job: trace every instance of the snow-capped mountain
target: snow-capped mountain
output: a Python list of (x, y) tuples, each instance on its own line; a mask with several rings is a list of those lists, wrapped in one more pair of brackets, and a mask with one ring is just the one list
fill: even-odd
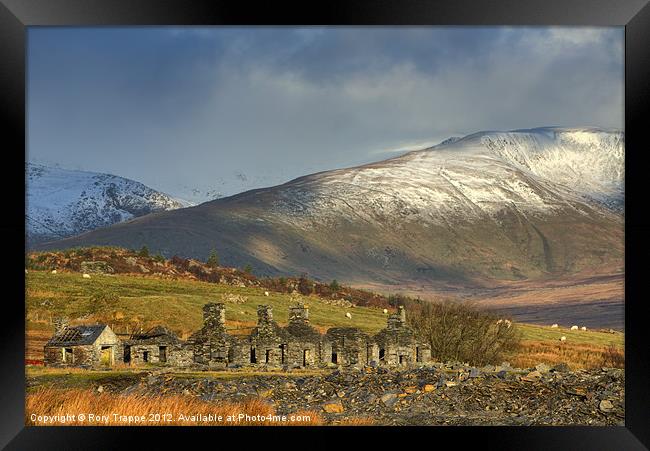
[(58, 239), (78, 234), (124, 221), (153, 212), (171, 210), (188, 206), (189, 204), (152, 189), (136, 181), (108, 174), (57, 168), (27, 162), (26, 170), (27, 212), (26, 210), (27, 236), (29, 244)]
[(176, 254), (203, 258), (216, 246), (225, 264), (240, 266), (250, 264), (260, 273), (274, 274), (308, 272), (312, 277), (356, 282), (403, 283), (420, 280), (445, 279), (468, 282), (476, 278), (531, 278), (576, 272), (596, 267), (623, 267), (624, 133), (591, 128), (540, 128), (505, 132), (481, 132), (377, 163), (309, 175), (272, 188), (257, 189), (203, 204), (198, 207), (141, 218), (54, 244), (59, 247), (87, 244), (114, 244), (132, 247), (145, 244), (168, 255)]

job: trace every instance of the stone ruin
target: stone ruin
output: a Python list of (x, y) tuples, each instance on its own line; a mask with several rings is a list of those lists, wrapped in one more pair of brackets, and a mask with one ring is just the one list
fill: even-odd
[[(203, 308), (203, 327), (183, 342), (166, 328), (159, 326), (147, 332), (132, 335), (129, 340), (123, 341), (116, 355), (123, 356), (124, 363), (136, 366), (148, 363), (177, 367), (196, 367), (212, 369), (236, 368), (245, 366), (277, 368), (334, 367), (361, 367), (365, 365), (407, 366), (431, 361), (431, 351), (428, 345), (419, 341), (415, 333), (406, 323), (406, 313), (403, 307), (399, 307), (398, 312), (389, 315), (386, 328), (372, 337), (355, 327), (332, 327), (322, 334), (310, 324), (308, 307), (300, 302), (290, 308), (288, 325), (283, 328), (274, 321), (272, 307), (263, 304), (257, 307), (257, 323), (248, 336), (233, 336), (227, 332), (225, 316), (226, 311), (224, 303), (208, 303)], [(59, 341), (69, 347), (73, 346), (67, 341), (57, 340), (56, 334), (46, 347), (46, 365), (75, 366), (72, 359), (48, 359), (47, 355), (56, 356), (63, 355), (68, 352), (55, 349)], [(114, 348), (117, 344), (114, 338), (111, 343)]]

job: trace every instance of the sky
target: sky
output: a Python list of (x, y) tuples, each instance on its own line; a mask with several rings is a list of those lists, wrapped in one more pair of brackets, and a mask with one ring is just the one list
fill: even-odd
[(27, 117), (28, 132), (27, 159), (31, 162), (114, 174), (130, 178), (180, 198), (192, 198), (192, 189), (230, 194), (247, 189), (275, 185), (306, 174), (386, 159), (405, 151), (431, 146), (445, 139), (485, 130), (507, 130), (547, 126), (624, 128), (624, 29), (620, 27), (305, 27), (181, 27), (75, 28), (33, 27), (28, 30)]

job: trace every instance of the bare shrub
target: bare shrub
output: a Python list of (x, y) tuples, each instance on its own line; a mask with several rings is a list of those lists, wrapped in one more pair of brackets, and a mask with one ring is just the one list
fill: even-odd
[(478, 365), (492, 364), (499, 363), (506, 354), (517, 349), (520, 342), (520, 334), (514, 324), (509, 320), (500, 319), (497, 315), (477, 308), (470, 303), (448, 302), (432, 303), (422, 302), (411, 304), (408, 319), (410, 324), (419, 336), (431, 346), (432, 357), (440, 361), (458, 361)]

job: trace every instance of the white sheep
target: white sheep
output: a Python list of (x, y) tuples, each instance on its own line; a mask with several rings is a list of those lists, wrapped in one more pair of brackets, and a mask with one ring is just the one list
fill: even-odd
[(90, 279), (92, 277), (89, 274), (85, 273), (81, 276), (86, 279)]
[(586, 331), (587, 329), (587, 327), (586, 326), (582, 326), (581, 329), (582, 331)]
[(559, 327), (558, 324), (554, 323), (556, 324), (552, 324), (551, 327), (552, 328), (557, 328)]
[(565, 342), (566, 340), (566, 336), (563, 336), (559, 338), (560, 342)]
[(28, 274), (28, 270), (26, 268), (25, 270), (25, 274)]
[(346, 312), (345, 316), (349, 319), (353, 318), (352, 317), (352, 315), (348, 312)]
[(577, 325), (572, 325), (574, 326), (571, 326), (570, 330), (577, 330), (579, 329)]
[(498, 325), (502, 323), (503, 321), (504, 320), (500, 319), (495, 323)]
[(511, 321), (506, 319), (505, 322), (505, 323), (508, 329), (509, 328), (510, 328), (512, 324), (512, 322)]
[(269, 296), (269, 292), (267, 291), (265, 291), (264, 294), (264, 296), (268, 297)]
[(388, 310), (387, 309), (383, 309), (383, 314), (388, 314)]
[(51, 274), (57, 274), (57, 270), (53, 270), (52, 269)]

